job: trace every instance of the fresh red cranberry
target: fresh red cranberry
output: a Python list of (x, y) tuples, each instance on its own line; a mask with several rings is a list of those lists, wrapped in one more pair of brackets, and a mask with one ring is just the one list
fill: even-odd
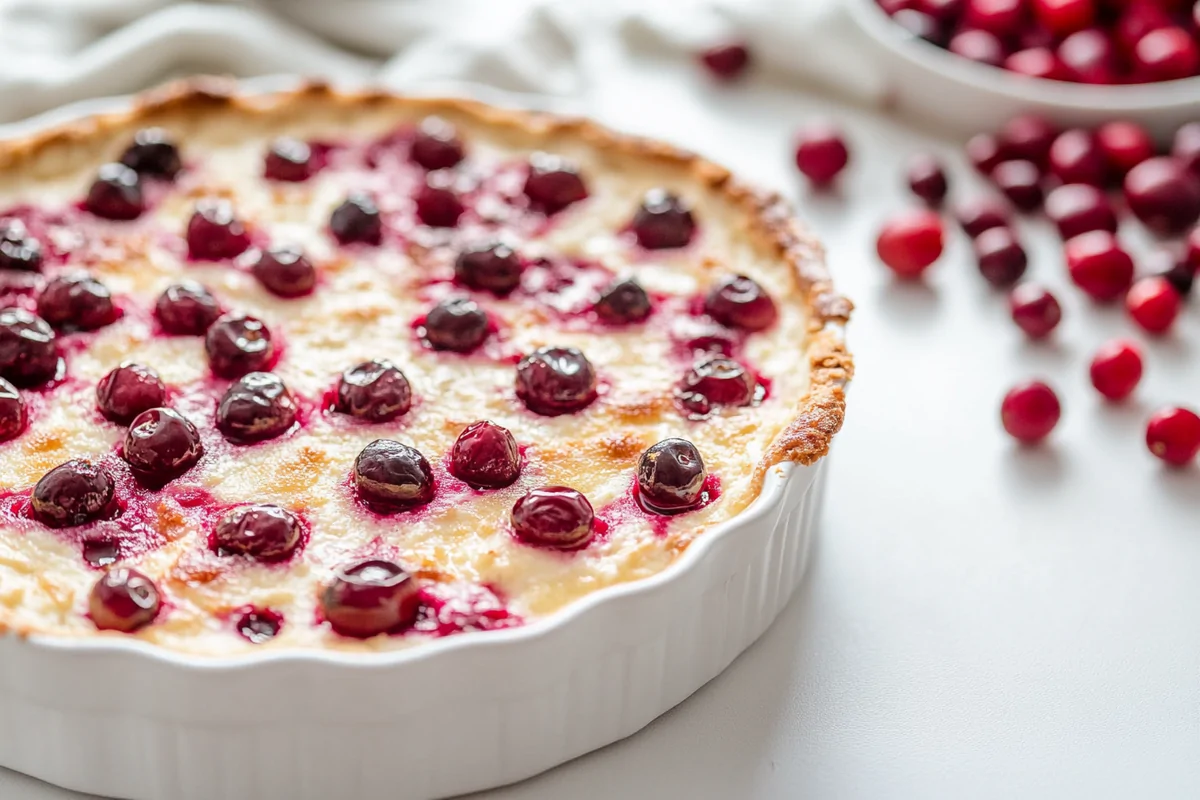
[(232, 205), (227, 199), (209, 198), (198, 202), (186, 229), (186, 238), (190, 256), (195, 259), (215, 261), (234, 258), (244, 252), (250, 245), (250, 237), (244, 225), (237, 216)]
[(541, 415), (552, 416), (579, 411), (588, 406), (596, 397), (597, 376), (593, 366), (582, 352), (574, 348), (542, 347), (523, 357), (516, 368), (516, 393), (529, 410)]
[(278, 612), (268, 609), (252, 609), (242, 614), (236, 623), (236, 629), (240, 635), (252, 644), (262, 644), (276, 637), (283, 626), (283, 616)]
[(705, 301), (705, 311), (716, 321), (727, 326), (753, 332), (767, 329), (775, 323), (778, 313), (775, 303), (763, 287), (751, 278), (743, 275), (738, 275), (724, 278), (710, 290)]
[(1097, 85), (1108, 85), (1118, 82), (1118, 60), (1114, 44), (1111, 39), (1102, 29), (1088, 29), (1075, 32), (1066, 37), (1058, 46), (1056, 54), (1071, 80), (1081, 83)]
[(146, 128), (136, 132), (133, 141), (122, 154), (119, 161), (142, 176), (168, 180), (173, 179), (182, 168), (182, 160), (178, 148), (166, 131), (160, 128)]
[(468, 426), (456, 439), (450, 454), (449, 470), (451, 474), (477, 489), (489, 489), (500, 488), (512, 484), (520, 474), (520, 455), (515, 439), (509, 430), (489, 421), (480, 421)]
[(14, 438), (24, 431), (27, 423), (27, 413), (26, 404), (19, 392), (10, 382), (0, 378), (0, 441), (7, 441)]
[(264, 160), (264, 177), (269, 180), (285, 182), (304, 182), (314, 174), (316, 166), (311, 145), (301, 140), (289, 137), (282, 137), (272, 141)]
[(1004, 63), (1004, 67), (1009, 71), (1032, 78), (1048, 80), (1065, 80), (1067, 76), (1066, 68), (1059, 60), (1054, 51), (1045, 47), (1035, 47), (1018, 51), (1008, 56)]
[(1192, 462), (1200, 450), (1200, 417), (1186, 408), (1164, 408), (1153, 415), (1148, 422), (1146, 436), (1147, 446), (1154, 455), (1169, 465), (1182, 467)]
[(223, 395), (218, 405), (216, 415), (216, 426), (225, 438), (235, 443), (249, 443), (275, 438), (289, 430), (296, 421), (297, 413), (297, 402), (282, 380), (272, 373), (252, 372), (235, 381)]
[(234, 508), (227, 512), (217, 521), (210, 538), (210, 548), (221, 556), (247, 556), (255, 560), (267, 562), (285, 559), (292, 555), (301, 541), (303, 530), (300, 521), (292, 512), (273, 504), (254, 504)]
[(39, 271), (43, 260), (43, 251), (41, 242), (30, 234), (22, 221), (14, 219), (0, 220), (0, 270)]
[(685, 375), (679, 391), (679, 402), (691, 415), (706, 416), (716, 408), (747, 406), (754, 400), (757, 387), (755, 378), (741, 363), (723, 356), (715, 356), (699, 362)]
[(1171, 155), (1179, 161), (1194, 175), (1200, 179), (1200, 122), (1194, 122), (1185, 125), (1178, 129), (1173, 139)]
[(975, 238), (985, 231), (993, 228), (1011, 226), (1011, 220), (1008, 209), (999, 201), (990, 197), (983, 196), (969, 199), (958, 204), (955, 210), (959, 223), (969, 237)]
[(382, 239), (382, 222), (380, 213), (374, 199), (368, 194), (358, 192), (350, 194), (345, 201), (335, 208), (330, 217), (330, 230), (340, 244), (360, 243), (379, 245)]
[(1171, 26), (1173, 22), (1169, 14), (1159, 3), (1152, 0), (1132, 0), (1132, 2), (1124, 3), (1114, 27), (1114, 35), (1123, 52), (1132, 60), (1138, 43), (1149, 33), (1158, 29)]
[(1049, 164), (1051, 173), (1065, 184), (1087, 184), (1095, 186), (1105, 186), (1108, 178), (1107, 161), (1094, 136), (1088, 131), (1080, 129), (1072, 129), (1065, 132), (1055, 139), (1050, 151)]
[(730, 42), (712, 46), (702, 51), (699, 56), (699, 60), (709, 71), (713, 76), (721, 80), (732, 80), (741, 76), (749, 65), (750, 61), (750, 52), (744, 42)]
[(1033, 162), (1021, 160), (1013, 160), (999, 163), (991, 174), (992, 180), (1014, 206), (1024, 211), (1033, 211), (1040, 206), (1044, 198), (1039, 168)]
[(60, 276), (49, 281), (38, 296), (37, 309), (40, 316), (56, 329), (91, 331), (115, 322), (119, 314), (106, 287), (86, 273), (76, 272)]
[(132, 568), (118, 568), (107, 571), (95, 584), (89, 596), (89, 616), (97, 629), (131, 633), (151, 623), (158, 615), (161, 605), (159, 590), (150, 578)]
[(940, 217), (934, 212), (926, 210), (914, 210), (904, 212), (888, 220), (877, 237), (877, 253), (881, 260), (900, 277), (909, 278), (918, 277), (941, 256), (944, 244), (944, 231)]
[(1033, 0), (1032, 5), (1035, 16), (1042, 25), (1056, 35), (1065, 36), (1088, 27), (1092, 25), (1096, 15), (1094, 0)]
[(1105, 159), (1110, 173), (1122, 179), (1132, 169), (1155, 155), (1155, 146), (1152, 138), (1146, 129), (1136, 123), (1125, 121), (1116, 121), (1103, 124), (1095, 131), (1095, 138), (1098, 146)]
[(949, 187), (947, 176), (944, 167), (938, 158), (930, 154), (921, 153), (911, 158), (908, 164), (907, 179), (909, 187), (913, 194), (923, 200), (931, 207), (940, 207), (948, 193)]
[(85, 459), (72, 459), (50, 470), (34, 485), (31, 498), (31, 508), (35, 518), (50, 527), (57, 528), (78, 526), (106, 515), (112, 511), (114, 484), (110, 475), (102, 468)]
[(825, 187), (833, 183), (849, 163), (850, 153), (842, 130), (830, 122), (820, 121), (805, 126), (798, 132), (795, 148), (795, 162), (799, 170), (817, 187)]
[(933, 17), (921, 11), (913, 9), (905, 9), (898, 12), (892, 16), (892, 21), (899, 25), (915, 37), (935, 44), (942, 45), (946, 43), (943, 26)]
[(1016, 34), (1025, 22), (1026, 9), (1022, 0), (967, 0), (964, 12), (965, 22), (968, 27), (984, 30), (998, 36), (1004, 37)]
[(511, 519), (515, 533), (521, 541), (532, 545), (564, 550), (578, 549), (587, 546), (594, 534), (594, 511), (590, 503), (583, 494), (574, 489), (562, 486), (549, 486), (532, 490), (519, 499), (512, 508)]
[(1159, 82), (1188, 78), (1200, 72), (1200, 49), (1190, 33), (1181, 27), (1171, 26), (1151, 31), (1141, 38), (1135, 46), (1132, 59), (1134, 74), (1141, 82)]
[(416, 579), (397, 564), (384, 560), (373, 559), (361, 561), (337, 569), (321, 596), (321, 605), (324, 617), (336, 633), (347, 637), (366, 638), (412, 625), (420, 609), (420, 588)]
[(311, 294), (316, 284), (316, 269), (299, 246), (290, 245), (272, 248), (262, 251), (252, 268), (253, 274), (266, 289), (277, 296), (285, 298), (293, 298)]
[[(1059, 129), (1052, 123), (1043, 117), (1031, 114), (1016, 116), (1007, 122), (1000, 130), (997, 136), (998, 143), (1004, 154), (1004, 160), (1022, 160), (1032, 162), (1040, 167), (1046, 165), (1052, 143), (1059, 134)], [(997, 165), (993, 163), (992, 170)]]
[(133, 362), (124, 362), (105, 375), (98, 383), (96, 393), (98, 407), (105, 417), (120, 424), (127, 424), (143, 411), (163, 405), (166, 397), (166, 387), (153, 369)]
[(1062, 318), (1062, 309), (1055, 296), (1047, 288), (1031, 283), (1017, 285), (1010, 294), (1010, 312), (1015, 323), (1032, 339), (1039, 339), (1048, 336), (1058, 325)]
[(33, 386), (42, 384), (54, 378), (58, 369), (59, 357), (55, 334), (45, 320), (21, 308), (0, 309), (0, 375), (18, 386)]
[(497, 242), (489, 242), (466, 249), (457, 256), (455, 264), (455, 274), (459, 281), (471, 288), (487, 290), (501, 296), (505, 295), (516, 289), (520, 283), (522, 272), (522, 263), (520, 258), (509, 245)]
[(203, 335), (222, 314), (222, 310), (217, 300), (205, 286), (194, 281), (186, 280), (168, 287), (158, 299), (155, 306), (155, 313), (165, 332), (176, 335)]
[(681, 198), (663, 189), (653, 189), (647, 192), (632, 220), (631, 227), (639, 245), (650, 250), (681, 248), (691, 242), (696, 226), (691, 209)]
[(133, 472), (142, 482), (157, 488), (182, 475), (198, 462), (204, 451), (197, 429), (191, 422), (177, 412), (167, 408), (152, 408), (140, 414), (132, 421), (124, 440), (123, 455)]
[(974, 240), (974, 249), (979, 269), (984, 278), (992, 285), (998, 287), (1007, 287), (1013, 285), (1024, 275), (1028, 262), (1027, 254), (1021, 243), (1012, 230), (1006, 227), (989, 229)]
[(696, 506), (701, 500), (706, 471), (701, 455), (693, 443), (680, 438), (670, 438), (659, 442), (644, 452), (640, 458), (636, 473), (639, 497), (646, 508), (659, 513), (673, 513)]
[(414, 197), (416, 216), (421, 223), (430, 227), (447, 228), (455, 227), (465, 210), (461, 199), (458, 194), (439, 173), (431, 173), (420, 187)]
[(1143, 360), (1139, 347), (1132, 342), (1123, 340), (1114, 340), (1103, 345), (1096, 353), (1090, 365), (1090, 376), (1092, 384), (1101, 395), (1112, 401), (1120, 401), (1131, 395), (1141, 380), (1143, 373)]
[(409, 509), (429, 503), (434, 498), (434, 481), (431, 468), (425, 457), (415, 448), (393, 440), (379, 439), (367, 445), (356, 458), (353, 473), (357, 493), (360, 499), (374, 510), (383, 513)]
[(601, 320), (611, 324), (629, 324), (643, 321), (650, 315), (652, 308), (651, 300), (642, 286), (633, 278), (624, 278), (615, 280), (603, 289), (593, 308)]
[(1030, 444), (1038, 442), (1047, 437), (1057, 424), (1061, 415), (1061, 407), (1058, 398), (1052, 389), (1042, 382), (1031, 382), (1014, 387), (1005, 397), (1002, 404), (1001, 415), (1003, 426), (1008, 433), (1021, 442)]
[(387, 360), (373, 360), (364, 362), (344, 372), (339, 381), (335, 410), (368, 422), (385, 422), (403, 415), (411, 408), (412, 398), (411, 385), (402, 371)]
[(1188, 172), (1182, 163), (1172, 158), (1154, 158), (1141, 163), (1127, 174), (1124, 186), (1126, 200), (1133, 213), (1151, 230), (1162, 235), (1175, 235), (1183, 233), (1200, 218), (1200, 178)]
[(135, 171), (120, 163), (111, 163), (101, 166), (94, 181), (89, 189), (84, 205), (89, 212), (101, 218), (122, 221), (132, 220), (138, 217), (145, 209), (140, 177)]
[(1126, 297), (1126, 308), (1132, 319), (1144, 330), (1153, 334), (1161, 334), (1170, 329), (1182, 309), (1182, 299), (1179, 293), (1169, 281), (1159, 276), (1141, 278), (1130, 289)]
[(465, 353), (473, 351), (480, 346), (489, 335), (489, 319), (487, 313), (473, 300), (463, 297), (453, 297), (441, 301), (427, 313), (424, 324), (424, 338), (433, 349)]
[(465, 156), (464, 146), (455, 127), (444, 119), (435, 116), (431, 116), (422, 120), (416, 129), (409, 153), (410, 160), (425, 169), (432, 171), (452, 168), (458, 165)]
[(1118, 226), (1116, 211), (1106, 193), (1091, 184), (1068, 184), (1054, 189), (1047, 195), (1044, 207), (1046, 215), (1056, 226), (1064, 241), (1089, 231), (1100, 230), (1116, 233)]
[(1114, 235), (1107, 231), (1092, 231), (1069, 239), (1065, 244), (1065, 252), (1068, 269), (1072, 279), (1081, 289), (1094, 299), (1101, 302), (1112, 301), (1122, 296), (1133, 282), (1134, 264), (1132, 258), (1121, 246)]
[(533, 208), (547, 214), (554, 214), (588, 197), (588, 190), (576, 165), (562, 158), (544, 153), (535, 153), (530, 157), (527, 177), (524, 186), (524, 192)]
[(234, 378), (269, 367), (274, 356), (275, 350), (270, 331), (260, 319), (245, 314), (231, 313), (222, 316), (208, 328), (205, 338), (205, 347), (213, 373), (224, 378)]
[(995, 167), (1004, 160), (1005, 154), (999, 140), (991, 134), (977, 134), (969, 139), (965, 146), (965, 152), (969, 161), (978, 172), (986, 176), (990, 176)]
[(1007, 55), (1004, 43), (999, 37), (987, 31), (975, 29), (968, 29), (956, 33), (949, 41), (948, 49), (953, 53), (961, 57), (980, 63), (995, 67), (1001, 67)]

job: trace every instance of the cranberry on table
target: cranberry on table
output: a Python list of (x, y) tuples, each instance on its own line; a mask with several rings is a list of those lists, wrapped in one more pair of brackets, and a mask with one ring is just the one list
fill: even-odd
[(461, 297), (453, 297), (441, 301), (427, 313), (423, 327), (425, 340), (436, 350), (440, 350), (466, 353), (477, 349), (489, 335), (489, 319), (487, 313), (472, 299)]
[(85, 273), (70, 273), (53, 279), (45, 285), (38, 297), (37, 308), (40, 316), (56, 329), (88, 331), (103, 327), (115, 321), (120, 315), (106, 286)]
[(661, 513), (675, 513), (696, 506), (702, 498), (703, 485), (707, 474), (701, 455), (693, 443), (679, 438), (670, 438), (658, 442), (643, 453), (639, 461), (636, 474), (639, 497), (646, 508)]
[(1023, 0), (966, 0), (964, 20), (967, 27), (983, 30), (998, 36), (1005, 37), (1017, 34), (1025, 21), (1026, 9)]
[(346, 200), (336, 207), (330, 215), (330, 230), (340, 244), (361, 243), (378, 246), (382, 240), (382, 221), (380, 212), (373, 197), (365, 193), (357, 192), (349, 195)]
[(1115, 300), (1123, 295), (1132, 283), (1134, 275), (1134, 263), (1130, 255), (1122, 247), (1114, 235), (1107, 231), (1092, 231), (1072, 238), (1065, 243), (1065, 253), (1069, 273), (1074, 283), (1095, 300), (1102, 302)]
[(1058, 325), (1062, 318), (1062, 309), (1056, 297), (1046, 288), (1037, 284), (1027, 283), (1016, 286), (1012, 291), (1009, 298), (1011, 315), (1015, 323), (1032, 339), (1046, 338)]
[(97, 404), (102, 414), (108, 419), (119, 424), (127, 424), (136, 416), (149, 409), (164, 405), (166, 395), (166, 388), (156, 371), (149, 367), (133, 362), (124, 362), (109, 372), (98, 382), (96, 392)]
[(379, 439), (368, 444), (357, 457), (352, 471), (358, 497), (374, 510), (381, 512), (405, 510), (430, 503), (434, 496), (434, 481), (431, 468), (424, 455), (415, 448), (393, 440)]
[(562, 486), (548, 486), (532, 490), (518, 500), (512, 508), (511, 519), (516, 536), (522, 541), (532, 545), (565, 550), (577, 549), (586, 546), (594, 534), (594, 510), (587, 498), (575, 489)]
[(1024, 275), (1028, 262), (1026, 251), (1019, 240), (1010, 228), (1001, 227), (987, 230), (974, 240), (974, 249), (980, 272), (989, 283), (997, 287), (1005, 287), (1013, 285)]
[(1161, 235), (1174, 235), (1183, 233), (1200, 218), (1200, 178), (1190, 173), (1180, 161), (1169, 157), (1148, 159), (1130, 171), (1126, 177), (1124, 185), (1125, 196), (1130, 209), (1151, 230)]
[(262, 320), (246, 314), (230, 313), (222, 316), (208, 328), (205, 338), (205, 347), (213, 373), (224, 378), (236, 378), (248, 373), (262, 370), (269, 366), (275, 354), (275, 349), (270, 331)]
[(31, 497), (31, 506), (34, 518), (50, 527), (59, 528), (78, 526), (105, 516), (112, 511), (114, 483), (107, 471), (89, 461), (82, 459), (72, 459), (50, 470), (35, 484)]
[(347, 637), (366, 638), (403, 628), (414, 623), (420, 608), (420, 588), (417, 580), (399, 565), (387, 560), (372, 559), (357, 562), (337, 569), (321, 596), (321, 606), (324, 617), (336, 633)]
[(990, 197), (982, 196), (969, 199), (958, 204), (955, 210), (956, 217), (960, 225), (970, 238), (976, 238), (983, 232), (992, 228), (1010, 226), (1011, 218), (1008, 209), (999, 201)]
[(703, 50), (699, 55), (699, 60), (709, 71), (715, 77), (722, 80), (732, 80), (741, 76), (749, 65), (750, 61), (750, 52), (744, 42), (730, 42), (715, 45)]
[(236, 629), (240, 635), (252, 644), (262, 644), (276, 637), (283, 626), (283, 616), (277, 612), (269, 609), (252, 609), (242, 614), (236, 623)]
[(688, 204), (678, 196), (664, 189), (652, 189), (646, 193), (632, 220), (631, 227), (638, 244), (645, 249), (653, 250), (681, 248), (689, 244), (693, 237), (696, 227), (694, 216)]
[(297, 418), (297, 403), (290, 391), (277, 375), (263, 372), (252, 372), (233, 383), (221, 398), (216, 411), (216, 426), (226, 439), (236, 443), (250, 443), (278, 437), (291, 428)]
[(1099, 393), (1110, 401), (1120, 401), (1130, 396), (1135, 390), (1143, 375), (1143, 359), (1140, 349), (1135, 343), (1124, 340), (1114, 340), (1103, 345), (1096, 353), (1090, 365), (1090, 377), (1092, 384)]
[(133, 141), (122, 154), (120, 162), (145, 177), (169, 180), (174, 178), (182, 168), (182, 160), (177, 146), (171, 138), (169, 133), (161, 128), (147, 128), (136, 131)]
[(948, 46), (949, 51), (969, 60), (995, 67), (1001, 67), (1007, 55), (1006, 47), (1001, 39), (993, 34), (986, 31), (975, 29), (967, 29), (954, 34), (950, 40)]
[(907, 181), (911, 192), (932, 207), (939, 207), (944, 201), (949, 189), (948, 179), (943, 165), (938, 158), (930, 154), (921, 153), (914, 156), (909, 160), (907, 171)]
[(197, 429), (190, 421), (175, 411), (167, 408), (153, 408), (139, 414), (131, 423), (124, 440), (123, 456), (134, 474), (144, 483), (157, 488), (182, 475), (198, 462), (204, 451)]
[(402, 371), (389, 361), (379, 359), (361, 363), (343, 373), (338, 384), (335, 410), (368, 422), (385, 422), (403, 415), (411, 408), (412, 398), (411, 385)]
[(1193, 122), (1182, 126), (1176, 133), (1173, 140), (1171, 155), (1182, 163), (1193, 175), (1200, 177), (1200, 122)]
[(1004, 428), (1011, 436), (1024, 443), (1031, 444), (1039, 442), (1048, 436), (1056, 426), (1061, 416), (1061, 406), (1057, 396), (1051, 388), (1044, 383), (1035, 381), (1014, 387), (1004, 398), (1001, 409), (1001, 417)]
[(818, 188), (830, 186), (850, 162), (850, 154), (843, 131), (835, 125), (829, 122), (822, 121), (805, 125), (798, 133), (795, 146), (795, 162), (799, 170)]
[(1166, 278), (1155, 276), (1139, 279), (1130, 289), (1126, 297), (1126, 307), (1130, 316), (1143, 330), (1153, 334), (1163, 334), (1172, 327), (1182, 308), (1182, 299), (1180, 294)]
[(999, 163), (992, 172), (991, 178), (994, 183), (1015, 207), (1024, 211), (1033, 211), (1041, 205), (1044, 195), (1041, 183), (1041, 174), (1039, 168), (1033, 162), (1022, 160), (1012, 160)]
[(7, 441), (14, 438), (24, 431), (27, 423), (27, 410), (25, 401), (18, 390), (9, 382), (0, 377), (0, 441)]
[(39, 271), (43, 261), (43, 249), (40, 241), (29, 233), (24, 223), (16, 219), (0, 219), (0, 269), (33, 272)]
[(765, 330), (774, 324), (778, 316), (777, 307), (768, 292), (753, 279), (743, 275), (735, 275), (722, 280), (711, 289), (705, 300), (705, 311), (716, 321), (727, 326), (753, 332)]
[(1132, 64), (1135, 78), (1142, 82), (1156, 82), (1176, 80), (1195, 76), (1200, 70), (1200, 48), (1190, 33), (1181, 27), (1170, 26), (1151, 31), (1139, 39), (1133, 51)]
[(132, 568), (115, 568), (106, 572), (93, 587), (89, 596), (89, 616), (97, 629), (131, 633), (151, 623), (158, 615), (161, 605), (160, 593), (152, 579)]
[(877, 254), (884, 264), (900, 277), (909, 278), (918, 277), (941, 256), (944, 244), (944, 231), (941, 219), (936, 213), (926, 210), (911, 210), (900, 213), (888, 220), (879, 232), (876, 244)]
[(997, 165), (1005, 159), (1006, 155), (997, 137), (990, 134), (983, 133), (972, 136), (965, 145), (965, 153), (972, 166), (982, 175), (989, 176)]
[(203, 335), (222, 314), (221, 306), (208, 288), (195, 281), (186, 280), (169, 286), (156, 301), (155, 313), (165, 332), (176, 335)]
[(685, 375), (679, 390), (679, 400), (685, 410), (694, 415), (704, 416), (721, 407), (737, 407), (749, 405), (754, 399), (757, 387), (756, 377), (738, 361), (722, 356), (714, 356), (697, 363)]
[(1056, 226), (1061, 237), (1065, 240), (1096, 229), (1115, 233), (1118, 229), (1118, 220), (1115, 208), (1105, 192), (1093, 185), (1085, 184), (1068, 184), (1056, 188), (1047, 195), (1044, 205), (1045, 214)]
[(455, 227), (465, 210), (461, 199), (456, 191), (445, 181), (439, 178), (437, 173), (432, 173), (418, 189), (414, 197), (416, 216), (421, 223), (430, 227), (447, 228)]
[(230, 202), (222, 198), (208, 198), (198, 202), (186, 228), (186, 239), (190, 256), (195, 259), (215, 261), (234, 258), (250, 247), (250, 236)]
[(1068, 76), (1065, 66), (1060, 62), (1055, 52), (1047, 47), (1033, 47), (1020, 50), (1010, 55), (1005, 59), (1004, 66), (1009, 71), (1032, 78), (1047, 80), (1065, 80)]
[(302, 538), (303, 528), (298, 518), (290, 511), (273, 504), (253, 504), (230, 509), (217, 522), (210, 538), (210, 548), (222, 556), (246, 556), (259, 561), (269, 562), (285, 559), (295, 551)]
[(1067, 74), (1068, 79), (1080, 83), (1098, 85), (1110, 85), (1118, 82), (1119, 70), (1119, 60), (1113, 41), (1104, 31), (1097, 29), (1085, 29), (1073, 33), (1062, 40), (1057, 47), (1056, 54)]
[(316, 285), (316, 269), (299, 246), (290, 245), (275, 247), (262, 251), (252, 267), (253, 274), (266, 289), (277, 296), (285, 298), (295, 298), (310, 294)]
[(316, 167), (311, 146), (302, 140), (289, 137), (282, 137), (272, 141), (264, 160), (264, 177), (270, 180), (285, 182), (304, 182), (314, 174)]
[(1146, 129), (1134, 122), (1122, 121), (1104, 123), (1095, 132), (1096, 143), (1104, 157), (1110, 172), (1114, 175), (1123, 179), (1128, 172), (1139, 164), (1155, 156), (1154, 141)]
[(430, 116), (422, 120), (417, 127), (409, 151), (410, 160), (425, 169), (430, 171), (453, 168), (459, 164), (465, 156), (465, 148), (454, 126), (440, 117)]
[(452, 448), (449, 463), (449, 473), (477, 489), (493, 489), (511, 485), (520, 475), (520, 453), (515, 439), (509, 430), (489, 421), (479, 421), (468, 426), (457, 438)]
[(652, 308), (651, 300), (643, 287), (632, 277), (615, 280), (603, 289), (593, 308), (601, 320), (611, 324), (629, 324), (643, 321), (650, 315)]
[(18, 386), (26, 387), (40, 385), (54, 378), (58, 370), (59, 360), (58, 348), (54, 331), (44, 319), (20, 308), (0, 309), (0, 375)]
[(514, 250), (506, 244), (498, 242), (488, 242), (470, 247), (460, 252), (455, 261), (455, 273), (458, 280), (468, 287), (490, 291), (501, 296), (508, 294), (519, 286), (523, 269), (521, 260)]
[(142, 214), (145, 209), (144, 199), (139, 174), (121, 163), (111, 163), (101, 166), (94, 181), (88, 191), (84, 204), (88, 211), (101, 218), (119, 221), (133, 220)]
[(1107, 160), (1095, 137), (1091, 132), (1080, 129), (1073, 129), (1064, 132), (1055, 139), (1049, 154), (1049, 171), (1064, 184), (1087, 184), (1095, 186), (1104, 186), (1108, 179), (1108, 167)]
[(579, 411), (591, 404), (596, 397), (597, 376), (594, 368), (583, 353), (576, 348), (542, 347), (525, 356), (518, 364), (516, 370), (516, 393), (530, 411), (547, 416), (554, 416)]
[(1047, 163), (1051, 146), (1060, 132), (1055, 125), (1043, 117), (1031, 114), (1026, 114), (1015, 117), (1004, 124), (998, 133), (997, 138), (1006, 160), (1023, 160), (1031, 162), (1041, 167)]
[(1181, 467), (1190, 464), (1200, 452), (1200, 417), (1189, 409), (1174, 407), (1160, 410), (1151, 417), (1147, 425), (1146, 436), (1147, 446), (1154, 455), (1169, 465)]
[(554, 214), (588, 197), (587, 187), (576, 165), (565, 159), (544, 153), (535, 153), (530, 156), (528, 171), (523, 190), (533, 208), (547, 214)]

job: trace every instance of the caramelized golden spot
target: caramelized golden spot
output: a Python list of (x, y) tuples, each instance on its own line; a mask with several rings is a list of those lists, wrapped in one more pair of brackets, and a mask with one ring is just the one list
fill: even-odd
[(186, 518), (178, 507), (172, 504), (160, 501), (155, 508), (155, 515), (158, 523), (156, 528), (169, 541), (176, 541), (185, 535), (189, 529), (186, 523)]
[(39, 588), (51, 602), (52, 606), (62, 615), (70, 612), (74, 605), (74, 594), (70, 590), (57, 585), (44, 575), (40, 574), (35, 578)]
[(299, 495), (305, 493), (313, 487), (324, 473), (329, 460), (325, 453), (307, 446), (301, 446), (294, 454), (292, 459), (280, 462), (272, 477), (264, 483), (266, 490), (282, 494)]
[(649, 446), (642, 437), (632, 434), (608, 436), (595, 443), (600, 455), (610, 460), (622, 462), (636, 459)]
[(660, 418), (664, 413), (673, 413), (673, 399), (667, 396), (657, 395), (647, 395), (634, 398), (618, 403), (612, 404), (613, 414), (623, 421), (632, 423), (653, 422)]

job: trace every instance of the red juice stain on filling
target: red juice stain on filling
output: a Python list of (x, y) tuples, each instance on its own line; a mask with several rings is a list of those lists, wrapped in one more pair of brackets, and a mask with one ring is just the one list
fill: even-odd
[(421, 607), (416, 620), (408, 630), (440, 637), (466, 632), (493, 630), (521, 626), (525, 620), (509, 610), (498, 594), (486, 586), (457, 583), (433, 583), (423, 587), (420, 594)]
[(650, 510), (641, 500), (636, 475), (632, 478), (628, 491), (607, 505), (597, 511), (597, 523), (603, 519), (608, 527), (617, 527), (626, 522), (634, 521), (649, 525), (656, 536), (666, 536), (673, 519), (704, 508), (717, 501), (721, 493), (721, 483), (718, 475), (710, 473), (705, 478), (701, 494), (701, 498), (697, 505), (669, 513)]

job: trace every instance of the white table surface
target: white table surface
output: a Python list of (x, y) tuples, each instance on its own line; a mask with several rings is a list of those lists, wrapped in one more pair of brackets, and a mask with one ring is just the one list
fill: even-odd
[[(677, 67), (640, 62), (615, 75), (598, 100), (596, 114), (619, 127), (662, 136), (700, 150), (795, 198), (826, 240), (837, 283), (858, 305), (850, 339), (860, 370), (849, 399), (848, 424), (837, 440), (825, 517), (806, 582), (773, 628), (723, 675), (645, 731), (614, 746), (517, 786), (475, 796), (483, 800), (607, 800), (614, 797), (773, 800), (801, 798), (1193, 798), (1200, 790), (1200, 469), (1166, 472), (1149, 456), (1142, 441), (1144, 420), (1157, 404), (1200, 403), (1200, 325), (1193, 314), (1173, 337), (1148, 345), (1148, 376), (1134, 402), (1105, 406), (1089, 386), (1085, 368), (1093, 348), (1110, 335), (1134, 333), (1119, 309), (1095, 310), (1069, 288), (1055, 238), (1041, 222), (1024, 226), (1034, 250), (1032, 273), (1060, 288), (1067, 316), (1053, 345), (1029, 346), (1008, 319), (1003, 299), (979, 278), (960, 233), (925, 283), (897, 286), (873, 257), (874, 230), (884, 214), (909, 202), (902, 184), (902, 159), (917, 149), (954, 147), (904, 126), (760, 79), (723, 90)], [(789, 136), (799, 122), (823, 111), (842, 119), (853, 133), (854, 164), (838, 196), (815, 198), (805, 191), (790, 162)], [(1011, 444), (998, 426), (998, 402), (1010, 383), (1048, 375), (1064, 399), (1065, 416), (1049, 447), (1026, 451)], [(61, 800), (78, 796), (0, 770), (2, 800)], [(960, 164), (956, 177), (965, 195), (967, 171)]]

